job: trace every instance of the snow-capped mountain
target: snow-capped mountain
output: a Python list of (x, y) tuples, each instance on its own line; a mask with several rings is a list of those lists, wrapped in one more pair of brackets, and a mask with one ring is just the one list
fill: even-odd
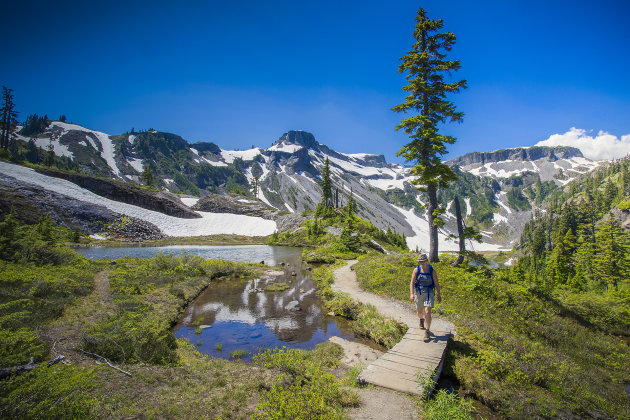
[[(293, 213), (313, 210), (321, 199), (320, 174), (326, 160), (330, 162), (336, 205), (343, 206), (351, 193), (357, 201), (360, 215), (382, 229), (390, 228), (407, 236), (410, 248), (428, 248), (428, 228), (423, 203), (427, 200), (411, 183), (410, 168), (386, 162), (384, 156), (364, 153), (346, 154), (337, 152), (317, 142), (313, 134), (302, 131), (290, 131), (284, 134), (269, 148), (254, 148), (247, 150), (223, 150), (214, 143), (202, 142), (191, 144), (178, 135), (151, 130), (113, 136), (72, 124), (53, 122), (31, 142), (64, 158), (69, 166), (94, 175), (106, 176), (129, 182), (137, 182), (145, 164), (151, 168), (158, 188), (173, 192), (199, 196), (215, 193), (256, 191), (256, 197), (270, 206)], [(479, 227), (484, 233), (484, 245), (475, 245), (475, 249), (497, 249), (507, 246), (520, 235), (520, 228), (529, 219), (532, 205), (551, 190), (563, 185), (576, 176), (597, 167), (599, 163), (584, 158), (578, 149), (562, 147), (531, 147), (469, 154), (448, 162), (460, 176), (449, 190), (440, 191), (439, 200), (446, 208), (444, 233), (440, 236), (440, 250), (456, 250), (456, 241), (447, 240), (447, 235), (455, 230), (453, 198), (459, 198), (467, 224)], [(17, 137), (28, 142), (29, 138)]]
[(599, 166), (599, 162), (585, 158), (579, 149), (572, 147), (553, 147), (535, 146), (527, 148), (522, 148), (503, 149), (491, 152), (480, 152), (470, 153), (446, 162), (452, 166), (458, 166), (463, 170), (476, 175), (498, 179), (522, 175), (528, 172), (538, 174), (542, 181), (553, 181), (562, 186), (578, 176), (594, 169)]

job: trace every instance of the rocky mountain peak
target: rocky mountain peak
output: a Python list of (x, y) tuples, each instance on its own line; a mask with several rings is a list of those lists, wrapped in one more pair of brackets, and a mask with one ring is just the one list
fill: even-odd
[(318, 149), (319, 143), (315, 139), (313, 134), (305, 131), (297, 130), (291, 130), (281, 136), (279, 140), (274, 143), (274, 146), (289, 145), (295, 145), (304, 147), (312, 149)]
[(535, 146), (533, 147), (526, 147), (507, 149), (502, 149), (490, 152), (478, 152), (470, 153), (448, 161), (447, 164), (451, 166), (456, 166), (465, 167), (474, 164), (482, 164), (507, 161), (534, 161), (545, 158), (551, 161), (555, 161), (559, 159), (570, 159), (574, 157), (583, 157), (582, 151), (574, 147), (562, 146), (551, 147), (545, 146)]

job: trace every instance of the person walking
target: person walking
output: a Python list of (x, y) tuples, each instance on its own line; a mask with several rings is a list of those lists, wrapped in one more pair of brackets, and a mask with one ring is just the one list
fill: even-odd
[(431, 309), (434, 307), (436, 298), (439, 304), (441, 301), (441, 296), (437, 273), (432, 266), (428, 264), (428, 259), (426, 254), (420, 254), (417, 267), (413, 271), (410, 283), (410, 300), (415, 301), (419, 322), (420, 329), (425, 330), (424, 338), (424, 342), (429, 342), (431, 339), (430, 333), (431, 319)]

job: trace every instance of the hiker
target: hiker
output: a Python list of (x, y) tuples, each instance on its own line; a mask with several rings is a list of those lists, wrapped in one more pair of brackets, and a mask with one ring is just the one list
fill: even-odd
[(419, 265), (415, 268), (412, 274), (410, 284), (410, 297), (411, 301), (415, 301), (419, 321), (420, 329), (425, 329), (424, 342), (430, 342), (431, 310), (435, 303), (436, 296), (439, 304), (441, 301), (441, 296), (437, 273), (432, 266), (428, 264), (428, 259), (426, 254), (420, 254), (418, 262)]

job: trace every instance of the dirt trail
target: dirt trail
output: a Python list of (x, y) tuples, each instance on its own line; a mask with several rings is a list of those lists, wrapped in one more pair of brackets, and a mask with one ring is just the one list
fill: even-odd
[(42, 335), (52, 346), (51, 356), (63, 355), (66, 357), (66, 363), (74, 362), (90, 364), (94, 361), (80, 351), (83, 331), (109, 314), (115, 313), (115, 306), (109, 284), (110, 269), (97, 273), (94, 277), (94, 289), (91, 294), (79, 299), (73, 304), (66, 307), (61, 317), (52, 322), (43, 329)]
[[(368, 303), (374, 305), (381, 314), (414, 327), (418, 325), (418, 317), (413, 302), (403, 302), (369, 292), (362, 289), (357, 281), (356, 274), (351, 267), (359, 261), (355, 260), (350, 260), (347, 265), (338, 269), (334, 272), (335, 282), (332, 286), (333, 290), (347, 293), (354, 299), (364, 303)], [(452, 331), (454, 327), (452, 324), (434, 315), (432, 317), (432, 330), (437, 330)], [(409, 277), (412, 275), (410, 271)]]
[[(361, 403), (359, 407), (351, 408), (346, 411), (350, 418), (358, 420), (405, 419), (419, 419), (419, 400), (406, 394), (377, 387), (368, 387), (358, 391), (361, 398)], [(361, 288), (351, 267), (359, 261), (351, 260), (344, 266), (334, 271), (335, 282), (332, 286), (333, 290), (349, 294), (352, 298), (361, 302), (374, 305), (381, 314), (411, 326), (417, 326), (418, 319), (414, 304), (401, 302), (390, 298), (377, 295), (366, 291)], [(346, 342), (343, 347), (345, 353), (360, 354), (363, 345), (351, 342)], [(433, 316), (432, 329), (453, 329), (452, 324)]]

